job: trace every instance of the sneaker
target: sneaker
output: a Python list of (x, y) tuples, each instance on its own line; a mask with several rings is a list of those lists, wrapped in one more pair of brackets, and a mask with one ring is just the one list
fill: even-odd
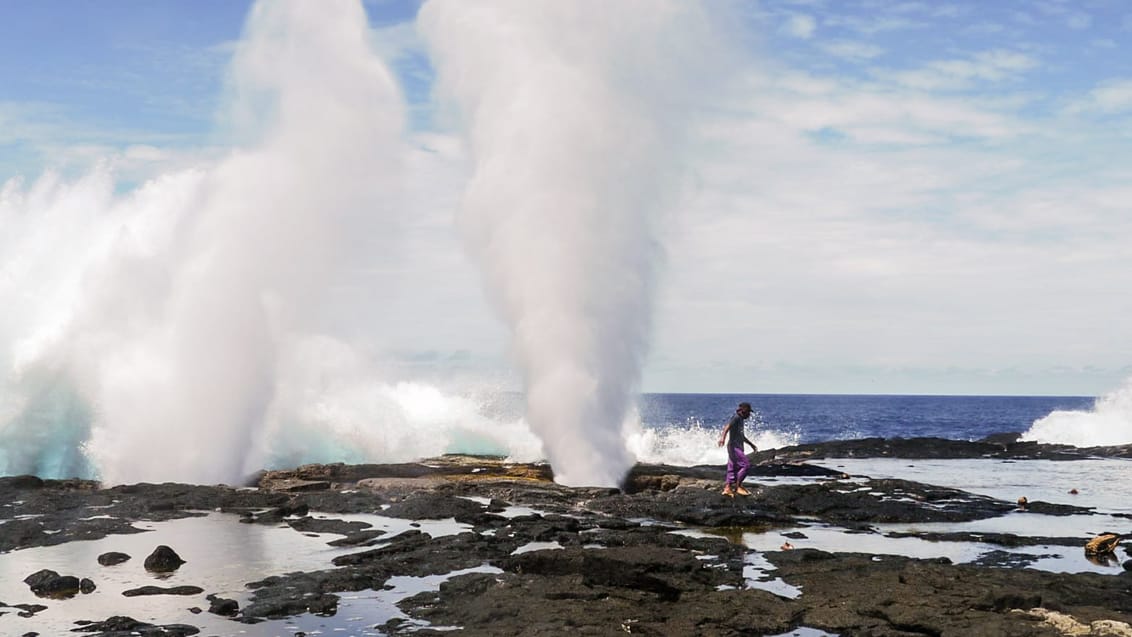
[(730, 485), (726, 485), (722, 492), (722, 495), (725, 496), (729, 497), (733, 497), (735, 494), (732, 490)]
[(740, 486), (735, 491), (736, 494), (740, 496), (748, 496), (752, 494), (749, 491), (744, 488)]

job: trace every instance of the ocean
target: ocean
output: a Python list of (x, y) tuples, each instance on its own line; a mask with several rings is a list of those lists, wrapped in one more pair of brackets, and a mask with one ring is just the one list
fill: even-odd
[(1095, 399), (1090, 397), (1004, 396), (822, 395), (786, 394), (665, 394), (644, 394), (639, 407), (643, 426), (660, 430), (695, 426), (723, 426), (741, 400), (750, 402), (755, 410), (747, 428), (772, 432), (785, 442), (802, 443), (872, 437), (936, 437), (961, 440), (976, 440), (993, 433), (1026, 431), (1038, 420), (1056, 411), (1091, 409)]
[[(35, 474), (45, 478), (100, 478), (114, 483), (145, 481), (201, 481), (195, 468), (222, 463), (242, 467), (243, 476), (264, 468), (285, 468), (313, 462), (404, 462), (451, 453), (498, 455), (529, 463), (544, 458), (542, 444), (523, 420), (523, 396), (512, 392), (453, 392), (417, 382), (365, 388), (365, 392), (316, 400), (304, 421), (279, 421), (248, 429), (256, 434), (248, 448), (208, 445), (209, 440), (225, 433), (203, 418), (186, 431), (185, 424), (150, 422), (146, 429), (113, 430), (114, 422), (98, 422), (93, 409), (56, 409), (50, 396), (32, 405), (19, 418), (0, 425), (0, 475)], [(651, 393), (640, 396), (621, 428), (631, 457), (640, 462), (686, 466), (726, 463), (725, 451), (715, 444), (721, 429), (741, 401), (751, 402), (755, 412), (746, 425), (748, 436), (763, 450), (803, 443), (871, 437), (934, 437), (973, 441), (994, 433), (1021, 432), (1027, 440), (1085, 446), (1132, 444), (1132, 384), (1103, 397), (744, 394)], [(195, 448), (196, 457), (180, 455), (182, 473), (177, 473), (167, 459), (143, 453), (146, 444), (161, 444), (162, 436), (174, 436)], [(129, 442), (132, 435), (138, 452), (102, 466), (115, 473), (101, 475), (90, 451), (106, 441)], [(230, 480), (241, 472), (230, 470), (208, 483)]]
[(873, 437), (896, 438), (929, 437), (973, 441), (994, 433), (1019, 432), (1028, 440), (1089, 446), (1132, 442), (1132, 409), (1112, 398), (1129, 392), (1125, 389), (1105, 397), (993, 396), (828, 395), (782, 394), (645, 394), (638, 403), (640, 433), (630, 436), (630, 446), (640, 461), (678, 465), (725, 464), (725, 453), (714, 445), (720, 431), (740, 401), (750, 402), (755, 410), (746, 426), (747, 434), (761, 449), (780, 448), (796, 444)]

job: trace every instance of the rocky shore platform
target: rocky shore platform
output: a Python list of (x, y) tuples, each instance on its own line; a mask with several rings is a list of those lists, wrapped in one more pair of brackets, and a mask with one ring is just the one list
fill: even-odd
[[(212, 634), (275, 634), (256, 630), (282, 618), (311, 615), (332, 619), (349, 592), (388, 590), (397, 579), (439, 577), (440, 585), (398, 599), (396, 616), (356, 634), (419, 635), (747, 635), (942, 636), (1132, 635), (1132, 554), (1118, 542), (1112, 552), (1128, 567), (1107, 573), (1051, 573), (1021, 566), (1006, 553), (974, 563), (792, 547), (789, 538), (810, 526), (836, 527), (862, 537), (879, 534), (879, 523), (971, 522), (1016, 513), (1017, 503), (911, 481), (851, 476), (803, 461), (815, 457), (956, 457), (1063, 458), (1090, 456), (1073, 449), (1023, 443), (1006, 436), (979, 442), (877, 439), (809, 445), (756, 454), (750, 497), (721, 496), (721, 466), (637, 465), (619, 488), (573, 488), (557, 485), (547, 465), (510, 463), (498, 458), (447, 456), (407, 464), (317, 465), (261, 473), (245, 487), (136, 483), (105, 488), (93, 481), (0, 477), (0, 561), (25, 549), (145, 533), (138, 524), (219, 515), (227, 523), (271, 526), (322, 539), (335, 550), (323, 566), (247, 581), (243, 596), (225, 596), (204, 581), (161, 587), (144, 580), (122, 595), (177, 597), (185, 611), (166, 617), (138, 619), (121, 615), (85, 617), (62, 633), (35, 624), (50, 605), (66, 605), (98, 588), (111, 568), (146, 556), (107, 552), (64, 573), (45, 568), (3, 574), (26, 582), (26, 599), (0, 599), (0, 633), (19, 635), (91, 635), (107, 637)], [(1081, 552), (1089, 538), (980, 533), (977, 541), (1003, 547), (1050, 545)], [(146, 557), (146, 570), (172, 572), (197, 558), (172, 545)], [(782, 550), (754, 552), (742, 543), (743, 534), (784, 532)], [(1090, 508), (1030, 502), (1027, 509), (1039, 515), (1091, 515)], [(392, 534), (357, 518), (363, 513), (410, 522), (405, 530)], [(970, 542), (973, 533), (910, 533), (934, 542)], [(425, 521), (451, 520), (453, 533), (430, 535)], [(1127, 457), (1128, 449), (1113, 448), (1109, 457)], [(213, 628), (200, 629), (204, 615)], [(227, 633), (213, 627), (222, 619)]]

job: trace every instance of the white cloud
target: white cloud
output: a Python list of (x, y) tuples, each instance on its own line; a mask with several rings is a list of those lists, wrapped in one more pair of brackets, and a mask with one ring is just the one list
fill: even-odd
[(1028, 55), (1010, 50), (997, 49), (976, 53), (964, 59), (939, 60), (930, 62), (919, 68), (907, 71), (877, 70), (873, 72), (879, 78), (913, 88), (925, 90), (957, 90), (971, 87), (978, 81), (999, 83), (1014, 80), (1037, 66), (1037, 60)]
[(824, 42), (821, 46), (823, 50), (832, 55), (839, 58), (851, 60), (866, 60), (878, 57), (884, 53), (884, 49), (876, 45), (867, 42), (844, 40)]
[(48, 103), (0, 101), (0, 181), (18, 175), (31, 177), (40, 173), (47, 167), (71, 174), (83, 174), (102, 162), (108, 162), (115, 167), (117, 176), (128, 181), (139, 182), (167, 170), (184, 168), (216, 155), (216, 149), (200, 145), (199, 137), (188, 134), (168, 134), (149, 130), (106, 127), (84, 121), (62, 105)]
[(808, 39), (813, 37), (816, 29), (816, 21), (812, 16), (804, 14), (794, 14), (789, 17), (781, 29), (787, 34), (800, 39)]
[(828, 17), (825, 22), (832, 27), (841, 27), (864, 35), (871, 36), (882, 33), (924, 28), (928, 26), (927, 22), (896, 16), (873, 16), (865, 17), (849, 15), (841, 15)]
[(1068, 16), (1066, 24), (1070, 28), (1076, 30), (1084, 30), (1090, 28), (1092, 25), (1093, 19), (1091, 15), (1083, 13), (1073, 13)]
[[(1051, 133), (1021, 114), (1028, 101), (963, 98), (777, 69), (753, 82), (742, 116), (713, 122), (698, 195), (672, 240), (668, 284), (661, 308), (656, 362), (647, 378), (664, 390), (863, 391), (875, 390), (1091, 393), (1118, 379), (1132, 357), (1132, 331), (1114, 318), (1132, 310), (1132, 300), (1111, 292), (1132, 286), (1132, 217), (1127, 216), (1131, 172), (1089, 163), (1088, 127)], [(810, 136), (825, 126), (843, 133), (841, 138), (823, 142)], [(966, 136), (975, 143), (918, 143)]]
[(372, 29), (372, 41), (379, 55), (385, 60), (390, 63), (411, 54), (424, 54), (426, 49), (425, 44), (421, 39), (415, 24), (411, 22), (401, 22)]
[(755, 108), (794, 130), (816, 133), (832, 129), (853, 140), (865, 143), (899, 143), (912, 144), (935, 143), (957, 139), (1008, 139), (1028, 130), (1001, 114), (997, 102), (967, 98), (934, 96), (915, 91), (898, 91), (884, 86), (860, 84), (782, 70), (753, 82), (751, 99)]
[(1073, 114), (1086, 114), (1090, 113), (1115, 114), (1132, 111), (1132, 79), (1113, 79), (1105, 82), (1090, 91), (1083, 97), (1070, 103), (1066, 110)]

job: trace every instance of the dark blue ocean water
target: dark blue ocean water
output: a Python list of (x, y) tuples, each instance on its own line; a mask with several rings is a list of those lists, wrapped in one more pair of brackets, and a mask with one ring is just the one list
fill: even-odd
[(800, 443), (869, 437), (914, 437), (929, 436), (961, 440), (976, 440), (992, 433), (1025, 431), (1037, 420), (1056, 410), (1090, 410), (1095, 402), (1095, 397), (843, 395), (742, 394), (645, 394), (640, 401), (641, 420), (645, 427), (663, 430), (699, 425), (710, 428), (722, 427), (741, 401), (751, 402), (755, 411), (754, 426), (790, 435)]

